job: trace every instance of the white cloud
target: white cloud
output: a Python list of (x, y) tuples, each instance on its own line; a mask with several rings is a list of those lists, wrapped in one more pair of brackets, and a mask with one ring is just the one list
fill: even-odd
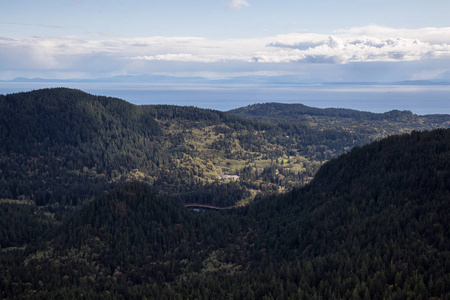
[(244, 7), (248, 7), (251, 5), (245, 0), (232, 0), (228, 5), (231, 9), (238, 10)]
[(153, 61), (168, 61), (189, 62), (195, 62), (210, 63), (215, 62), (221, 59), (220, 57), (217, 57), (213, 55), (198, 56), (190, 54), (182, 53), (178, 53), (180, 54), (165, 54), (149, 56), (143, 56), (131, 57), (130, 59), (142, 60)]
[(336, 33), (340, 35), (347, 36), (363, 36), (383, 39), (390, 38), (397, 38), (399, 37), (411, 39), (415, 39), (432, 44), (450, 44), (450, 27), (441, 27), (439, 28), (431, 27), (416, 29), (397, 29), (386, 27), (379, 26), (375, 25), (368, 25), (370, 26), (357, 27), (353, 27), (349, 29), (345, 30), (337, 30)]
[(376, 26), (363, 27), (337, 31), (334, 35), (308, 34), (296, 34), (277, 36), (268, 46), (283, 49), (279, 51), (263, 51), (255, 55), (255, 60), (262, 62), (315, 62), (338, 63), (363, 62), (379, 62), (414, 61), (429, 58), (450, 57), (450, 28), (426, 28), (417, 30), (393, 29)]
[(263, 52), (258, 53), (255, 57), (255, 61), (266, 62), (316, 62), (339, 63), (362, 62), (377, 62), (414, 61), (429, 58), (450, 57), (450, 45), (444, 44), (432, 44), (413, 39), (398, 38), (392, 39), (381, 39), (368, 37), (354, 38), (343, 38), (334, 36), (330, 36), (326, 39), (314, 43), (301, 40), (297, 43), (286, 44), (277, 42), (272, 42), (270, 46), (284, 49), (279, 51)]
[[(173, 68), (166, 72), (217, 72), (234, 72), (235, 66), (244, 65), (243, 72), (262, 72), (267, 70), (279, 72), (290, 72), (294, 69), (301, 70), (301, 66), (318, 64), (341, 65), (352, 63), (372, 63), (409, 62), (425, 60), (448, 60), (450, 56), (450, 28), (394, 29), (371, 25), (336, 31), (330, 34), (299, 33), (260, 38), (215, 40), (197, 37), (167, 37), (157, 36), (137, 38), (111, 38), (84, 40), (73, 38), (56, 38), (0, 39), (0, 79), (15, 73), (19, 76), (26, 73), (47, 71), (56, 74), (77, 74), (81, 72), (92, 75), (91, 77), (125, 73), (130, 74), (160, 72)], [(429, 69), (416, 76), (428, 76), (450, 72), (450, 67), (442, 64), (438, 72), (434, 69)]]

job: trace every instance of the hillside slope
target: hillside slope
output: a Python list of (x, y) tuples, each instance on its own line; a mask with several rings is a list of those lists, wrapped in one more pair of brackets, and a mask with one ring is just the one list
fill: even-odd
[[(185, 202), (205, 203), (222, 206), (247, 203), (260, 194), (282, 192), (310, 181), (317, 170), (327, 160), (354, 147), (391, 134), (446, 126), (449, 116), (419, 117), (405, 113), (387, 113), (393, 117), (377, 121), (366, 121), (379, 118), (374, 114), (344, 110), (321, 110), (298, 105), (269, 104), (252, 106), (268, 120), (256, 121), (221, 112), (195, 108), (162, 105), (152, 106), (137, 106), (119, 99), (90, 95), (78, 90), (56, 88), (8, 95), (0, 95), (0, 199), (31, 200), (40, 206), (51, 205), (53, 210), (82, 204), (105, 191), (134, 180), (140, 180)], [(297, 116), (301, 110), (304, 119), (285, 121), (287, 111)], [(229, 180), (226, 175), (238, 175), (239, 181)]]
[(272, 118), (273, 119), (296, 119), (302, 116), (317, 117), (343, 118), (361, 121), (381, 121), (383, 120), (397, 122), (405, 121), (418, 124), (422, 123), (435, 124), (449, 122), (450, 118), (445, 115), (432, 115), (418, 116), (409, 111), (403, 111), (395, 110), (383, 113), (375, 113), (350, 109), (336, 108), (319, 108), (311, 107), (301, 104), (267, 103), (255, 104), (244, 107), (238, 108), (228, 111), (229, 113), (249, 118), (258, 119)]
[[(413, 298), (448, 297), (450, 277), (450, 188), (450, 130), (446, 129), (391, 137), (351, 151), (327, 163), (320, 169), (311, 183), (303, 189), (297, 189), (276, 201), (261, 202), (254, 207), (260, 221), (260, 233), (254, 248), (264, 254), (261, 260), (287, 261), (282, 268), (291, 269), (294, 261), (301, 267), (309, 266), (312, 273), (304, 280), (302, 290), (317, 293), (309, 285), (312, 277), (317, 285), (334, 287), (323, 294), (327, 298), (350, 298), (355, 292), (362, 298), (367, 298), (366, 292), (373, 298)], [(286, 276), (284, 271), (274, 271), (281, 276)], [(297, 276), (303, 277), (299, 268)]]
[(2, 253), (0, 271), (5, 279), (1, 283), (2, 297), (34, 296), (52, 298), (66, 296), (116, 299), (145, 296), (154, 299), (234, 298), (263, 299), (316, 298), (339, 299), (425, 299), (450, 297), (450, 139), (450, 129), (429, 131), (390, 137), (353, 150), (325, 164), (310, 184), (280, 196), (262, 199), (252, 205), (231, 211), (189, 211), (176, 202), (157, 194), (145, 184), (135, 183), (98, 198), (68, 219), (45, 242)]
[(57, 202), (64, 205), (78, 204), (103, 190), (111, 188), (114, 179), (134, 169), (144, 160), (151, 161), (146, 168), (153, 169), (157, 151), (154, 141), (162, 132), (155, 120), (137, 107), (122, 100), (90, 95), (77, 90), (63, 89), (49, 89), (23, 93), (0, 96), (0, 198), (25, 199), (32, 199), (39, 205)]
[(383, 113), (375, 113), (339, 108), (320, 108), (310, 107), (300, 104), (265, 103), (251, 105), (229, 111), (231, 114), (250, 119), (265, 121), (276, 123), (285, 122), (306, 124), (311, 128), (329, 129), (332, 128), (342, 131), (355, 134), (358, 136), (367, 136), (371, 141), (385, 137), (389, 135), (409, 132), (413, 130), (427, 130), (450, 127), (450, 115), (416, 115), (408, 111), (403, 111), (395, 110)]
[[(414, 116), (405, 116), (403, 122), (384, 121), (375, 125), (362, 122), (355, 111), (346, 119), (352, 122), (340, 123), (328, 115), (319, 121), (255, 121), (221, 112), (195, 108), (162, 105), (152, 106), (137, 106), (119, 99), (90, 95), (81, 91), (62, 88), (56, 88), (9, 95), (0, 95), (0, 199), (31, 200), (40, 206), (51, 205), (53, 210), (82, 204), (103, 192), (133, 180), (147, 182), (158, 190), (178, 197), (181, 202), (205, 203), (222, 206), (248, 203), (260, 193), (264, 194), (289, 190), (310, 181), (317, 170), (324, 162), (354, 147), (392, 133), (407, 132), (416, 128), (425, 129), (446, 124), (423, 122), (420, 126)], [(272, 114), (271, 106), (279, 107), (273, 103), (261, 107), (267, 108), (266, 115)], [(311, 114), (310, 118), (315, 118), (316, 110), (311, 108), (305, 112)], [(240, 176), (238, 181), (229, 180), (226, 175)]]

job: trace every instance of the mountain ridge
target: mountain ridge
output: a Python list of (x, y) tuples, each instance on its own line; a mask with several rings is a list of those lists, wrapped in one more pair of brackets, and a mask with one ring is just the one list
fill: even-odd
[(398, 120), (416, 117), (427, 117), (425, 116), (433, 117), (446, 116), (445, 114), (417, 115), (408, 110), (393, 110), (382, 113), (376, 113), (344, 108), (317, 108), (308, 106), (301, 104), (270, 102), (266, 103), (254, 104), (227, 111), (229, 113), (243, 117), (245, 117), (262, 120), (266, 118), (284, 118), (293, 119), (302, 115), (317, 116), (323, 116), (345, 118), (353, 118), (359, 120)]
[[(163, 105), (152, 105), (137, 106), (120, 99), (91, 95), (79, 90), (55, 88), (0, 96), (0, 183), (0, 198), (32, 200), (41, 206), (58, 203), (64, 206), (79, 205), (103, 192), (131, 180), (140, 180), (179, 196), (180, 201), (218, 206), (230, 206), (248, 202), (263, 193), (281, 192), (310, 181), (317, 169), (326, 161), (339, 154), (389, 134), (449, 126), (450, 116), (424, 117), (398, 112), (387, 113), (389, 120), (364, 118), (368, 113), (336, 109), (324, 110), (298, 105), (307, 112), (300, 114), (287, 105), (287, 110), (294, 113), (293, 118), (289, 120), (274, 113), (268, 119), (254, 120), (223, 112), (195, 108)], [(236, 181), (222, 180), (220, 174), (235, 175)], [(283, 106), (282, 104), (264, 104), (256, 107)], [(316, 111), (322, 115), (313, 115)], [(269, 108), (266, 113), (274, 111)], [(223, 192), (217, 193), (219, 187)]]

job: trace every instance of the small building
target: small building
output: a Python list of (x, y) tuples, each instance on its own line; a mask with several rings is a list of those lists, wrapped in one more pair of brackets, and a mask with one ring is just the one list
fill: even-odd
[(224, 180), (227, 179), (238, 180), (240, 177), (237, 175), (227, 175), (222, 173), (220, 174), (219, 175), (220, 179)]

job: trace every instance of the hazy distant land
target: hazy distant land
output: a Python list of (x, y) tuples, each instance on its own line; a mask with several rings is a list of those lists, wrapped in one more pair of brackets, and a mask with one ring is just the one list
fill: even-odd
[(287, 76), (252, 76), (215, 80), (198, 77), (144, 76), (117, 76), (115, 77), (88, 80), (84, 79), (61, 80), (33, 78), (18, 78), (8, 81), (0, 81), (0, 94), (14, 93), (50, 87), (66, 87), (80, 89), (92, 94), (109, 96), (124, 99), (134, 104), (165, 104), (198, 107), (225, 111), (252, 104), (268, 102), (301, 103), (310, 106), (322, 108), (334, 107), (345, 108), (381, 113), (393, 110), (409, 110), (418, 115), (433, 114), (450, 114), (450, 82), (442, 81), (365, 82), (300, 82), (293, 77)]

